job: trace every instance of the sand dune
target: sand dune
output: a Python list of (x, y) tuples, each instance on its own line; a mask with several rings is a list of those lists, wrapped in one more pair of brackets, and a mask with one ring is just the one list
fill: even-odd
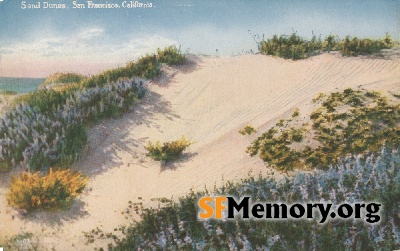
[[(350, 88), (362, 88), (386, 91), (400, 91), (400, 60), (396, 57), (391, 59), (358, 57), (354, 58), (344, 58), (336, 54), (324, 54), (304, 60), (292, 61), (260, 55), (246, 55), (228, 58), (196, 57), (190, 58), (192, 63), (184, 67), (164, 69), (164, 76), (148, 85), (149, 93), (136, 107), (133, 111), (119, 119), (102, 122), (90, 131), (88, 146), (82, 159), (73, 167), (92, 177), (86, 192), (72, 208), (65, 212), (38, 213), (28, 217), (22, 217), (9, 207), (2, 206), (0, 216), (0, 237), (17, 233), (22, 230), (32, 232), (39, 236), (42, 247), (66, 250), (73, 247), (78, 250), (88, 249), (97, 245), (85, 246), (82, 231), (89, 231), (97, 226), (107, 231), (112, 231), (117, 225), (126, 223), (125, 216), (120, 213), (127, 207), (129, 201), (142, 201), (148, 206), (152, 197), (175, 197), (186, 194), (191, 188), (196, 190), (220, 184), (225, 180), (236, 180), (246, 177), (251, 169), (253, 175), (266, 174), (265, 164), (258, 158), (250, 158), (244, 151), (254, 138), (282, 117), (288, 117), (296, 107), (300, 108), (301, 117), (306, 117), (312, 108), (311, 100), (320, 92), (326, 93)], [(182, 134), (196, 142), (189, 149), (182, 160), (163, 165), (146, 157), (144, 146), (149, 141), (168, 141), (180, 138)], [(246, 125), (251, 125), (259, 131), (257, 135), (243, 136), (237, 132)], [(0, 187), (0, 205), (6, 205), (5, 194), (7, 192), (6, 185), (9, 179), (5, 179)]]

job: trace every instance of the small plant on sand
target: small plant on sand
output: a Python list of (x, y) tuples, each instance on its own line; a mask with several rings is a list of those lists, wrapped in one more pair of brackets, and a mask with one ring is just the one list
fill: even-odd
[(245, 135), (250, 135), (257, 132), (255, 128), (251, 126), (246, 126), (241, 130), (239, 132), (240, 134)]
[(299, 116), (300, 114), (299, 109), (297, 108), (293, 111), (292, 116), (292, 118), (295, 118)]
[(11, 183), (11, 188), (7, 196), (7, 200), (10, 205), (16, 208), (23, 209), (30, 211), (38, 208), (51, 209), (61, 208), (69, 205), (70, 202), (82, 192), (88, 182), (88, 178), (77, 172), (72, 172), (70, 169), (53, 171), (51, 168), (47, 175), (42, 175), (38, 172), (34, 173), (29, 173), (25, 172), (21, 173), (19, 177), (14, 177)]
[(152, 159), (160, 161), (168, 161), (178, 159), (182, 154), (185, 149), (189, 147), (192, 143), (189, 139), (188, 141), (183, 135), (181, 139), (174, 141), (170, 142), (166, 142), (162, 144), (158, 141), (154, 144), (150, 142), (148, 144), (145, 148), (149, 151), (148, 154)]

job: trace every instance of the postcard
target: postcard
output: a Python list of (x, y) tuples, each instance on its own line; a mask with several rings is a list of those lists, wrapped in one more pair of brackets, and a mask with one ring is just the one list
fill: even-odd
[(395, 0), (281, 1), (152, 0), (136, 1), (112, 0), (0, 0), (0, 250), (353, 250), (400, 250), (400, 29), (400, 2)]

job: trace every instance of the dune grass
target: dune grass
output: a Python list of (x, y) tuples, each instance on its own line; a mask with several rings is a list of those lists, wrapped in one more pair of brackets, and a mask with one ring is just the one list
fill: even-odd
[(182, 54), (179, 48), (175, 46), (170, 46), (163, 49), (158, 49), (157, 53), (149, 55), (142, 57), (135, 62), (135, 61), (128, 62), (125, 67), (118, 67), (120, 68), (105, 71), (102, 73), (86, 79), (80, 83), (80, 87), (90, 87), (101, 86), (112, 81), (116, 81), (121, 78), (129, 78), (138, 77), (148, 79), (157, 78), (160, 74), (161, 65), (164, 63), (168, 65), (178, 65), (184, 63), (186, 60), (186, 55)]
[(327, 36), (323, 41), (320, 36), (317, 38), (314, 34), (310, 41), (295, 34), (297, 33), (293, 33), (290, 35), (275, 35), (269, 39), (263, 39), (258, 42), (258, 48), (261, 54), (281, 57), (287, 59), (299, 60), (318, 54), (324, 51), (340, 51), (343, 56), (348, 56), (369, 55), (378, 53), (383, 49), (387, 49), (391, 48), (396, 44), (388, 34), (382, 39), (371, 39), (367, 38), (359, 39), (361, 38), (347, 36), (343, 39), (339, 39), (337, 36), (331, 35)]

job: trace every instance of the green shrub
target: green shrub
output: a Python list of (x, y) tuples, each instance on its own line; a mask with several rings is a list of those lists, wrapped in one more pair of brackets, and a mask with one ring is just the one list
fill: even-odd
[(292, 116), (292, 118), (295, 118), (299, 116), (300, 114), (299, 109), (297, 108), (293, 111)]
[(240, 134), (244, 135), (248, 134), (246, 135), (250, 135), (257, 132), (255, 128), (251, 126), (246, 126), (241, 130), (239, 132)]
[(323, 45), (323, 49), (329, 52), (332, 51), (336, 51), (338, 50), (339, 40), (337, 37), (331, 34), (330, 35), (326, 37)]
[(271, 127), (268, 131), (264, 133), (253, 142), (251, 146), (247, 148), (246, 152), (253, 156), (259, 154), (260, 158), (272, 166), (282, 171), (289, 171), (294, 169), (292, 168), (302, 168), (302, 163), (300, 158), (301, 154), (290, 147), (292, 143), (297, 142), (301, 142), (303, 138), (304, 129), (296, 129), (292, 128), (289, 130), (283, 129), (283, 126), (279, 127)]
[[(377, 92), (364, 92), (347, 89), (342, 92), (335, 92), (327, 96), (319, 94), (312, 102), (320, 104), (310, 115), (311, 122), (311, 128), (302, 127), (286, 129), (289, 119), (284, 125), (284, 120), (277, 123), (277, 127), (273, 127), (259, 137), (247, 148), (247, 152), (252, 156), (259, 154), (260, 158), (272, 166), (284, 171), (291, 170), (296, 167), (319, 168), (327, 169), (330, 163), (337, 163), (337, 160), (350, 154), (365, 154), (371, 152), (377, 152), (384, 146), (397, 146), (400, 142), (400, 104), (393, 104)], [(314, 135), (313, 139), (319, 143), (317, 147), (305, 145), (300, 149), (291, 148), (294, 142), (302, 142), (305, 134)]]
[(83, 191), (89, 179), (79, 173), (68, 170), (70, 169), (54, 171), (51, 168), (47, 175), (41, 175), (38, 173), (27, 173), (25, 172), (21, 173), (19, 177), (13, 177), (9, 193), (7, 195), (7, 200), (10, 206), (30, 211), (37, 208), (54, 209), (66, 206)]
[(314, 35), (311, 41), (306, 40), (302, 38), (295, 33), (293, 33), (289, 36), (285, 35), (276, 36), (275, 34), (271, 39), (263, 40), (258, 44), (259, 50), (262, 54), (278, 56), (287, 59), (302, 59), (307, 57), (311, 54), (317, 51), (322, 47), (322, 43)]
[(154, 144), (148, 141), (148, 145), (144, 148), (149, 151), (148, 156), (155, 160), (168, 161), (178, 159), (182, 154), (184, 150), (192, 144), (191, 140), (187, 140), (183, 135), (181, 139), (174, 141), (170, 142), (166, 142), (162, 144), (158, 141)]
[(157, 55), (153, 54), (154, 55), (147, 55), (144, 57), (140, 58), (136, 64), (131, 68), (132, 72), (132, 75), (142, 77), (148, 79), (154, 78), (159, 76), (160, 74), (160, 70), (161, 64), (159, 60), (158, 59)]
[(176, 46), (170, 46), (163, 49), (164, 50), (158, 49), (157, 52), (157, 56), (160, 62), (169, 65), (178, 65), (184, 63), (186, 60), (186, 56), (181, 53), (180, 48), (181, 47), (177, 48)]
[(78, 83), (85, 79), (83, 75), (75, 73), (55, 73), (46, 78), (46, 79), (39, 87), (39, 89), (47, 88), (51, 88), (54, 86), (69, 84), (74, 83)]
[(393, 41), (389, 35), (385, 35), (387, 36), (383, 39), (378, 39), (374, 40), (366, 38), (367, 39), (360, 39), (356, 37), (350, 38), (350, 36), (346, 36), (340, 43), (340, 50), (343, 56), (349, 56), (368, 55), (378, 53), (383, 49), (387, 49), (392, 48), (394, 44)]

